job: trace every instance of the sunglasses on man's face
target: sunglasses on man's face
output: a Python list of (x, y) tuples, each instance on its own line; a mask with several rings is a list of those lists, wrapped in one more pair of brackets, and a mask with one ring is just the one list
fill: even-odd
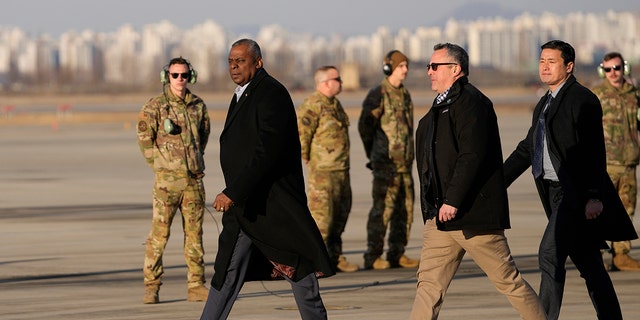
[(622, 66), (620, 65), (615, 65), (611, 67), (603, 67), (603, 70), (608, 73), (609, 72), (612, 70), (618, 71), (622, 69)]
[(190, 77), (190, 74), (188, 73), (172, 73), (170, 74), (173, 79), (177, 79), (179, 75), (182, 79), (187, 79), (187, 81)]
[(429, 69), (434, 70), (432, 71), (437, 71), (438, 67), (444, 65), (457, 65), (457, 63), (449, 62), (445, 63), (432, 63), (428, 65), (427, 66), (427, 71), (429, 71)]

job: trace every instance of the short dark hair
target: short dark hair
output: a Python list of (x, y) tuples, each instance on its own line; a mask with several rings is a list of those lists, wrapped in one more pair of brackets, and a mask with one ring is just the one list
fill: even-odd
[(603, 58), (603, 61), (608, 61), (615, 58), (620, 58), (624, 66), (625, 61), (621, 54), (617, 52), (608, 52), (610, 53), (606, 53)]
[(565, 66), (570, 62), (575, 63), (575, 50), (570, 44), (560, 40), (551, 40), (541, 46), (541, 50), (548, 49), (553, 49), (561, 51), (561, 56), (564, 61)]
[(262, 58), (261, 51), (260, 47), (257, 42), (251, 39), (244, 38), (244, 39), (237, 40), (237, 41), (232, 44), (232, 48), (238, 45), (247, 45), (250, 53), (257, 59)]
[(167, 68), (173, 65), (179, 64), (186, 65), (190, 70), (191, 68), (191, 66), (187, 59), (186, 59), (181, 56), (180, 57), (172, 58), (169, 62), (167, 66)]
[(465, 76), (469, 76), (469, 57), (467, 52), (460, 46), (455, 44), (449, 43), (438, 43), (433, 48), (434, 51), (444, 49), (446, 50), (448, 55), (454, 59), (456, 63), (460, 65), (462, 71)]

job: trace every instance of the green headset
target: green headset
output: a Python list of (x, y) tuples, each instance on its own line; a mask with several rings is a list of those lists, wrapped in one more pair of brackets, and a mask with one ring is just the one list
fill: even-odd
[[(631, 73), (631, 67), (628, 63), (627, 61), (623, 61), (623, 75), (625, 76), (629, 76)], [(606, 77), (606, 73), (604, 69), (604, 65), (601, 63), (597, 68), (597, 72), (599, 77), (601, 78), (605, 78)]]
[(167, 84), (171, 81), (169, 80), (170, 74), (168, 69), (171, 65), (178, 64), (184, 64), (188, 66), (189, 72), (189, 76), (188, 83), (195, 84), (197, 80), (197, 72), (193, 68), (188, 60), (181, 57), (171, 59), (167, 65), (165, 65), (160, 73), (160, 79), (163, 85)]

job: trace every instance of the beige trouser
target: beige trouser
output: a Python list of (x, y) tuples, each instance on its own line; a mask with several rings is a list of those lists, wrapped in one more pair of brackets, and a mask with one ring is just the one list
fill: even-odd
[(429, 219), (425, 224), (423, 234), (423, 244), (419, 268), (417, 274), (418, 281), (416, 294), (410, 319), (437, 319), (447, 290), (466, 252), (468, 252), (475, 262), (487, 275), (498, 291), (506, 296), (509, 301), (523, 319), (546, 319), (545, 312), (538, 297), (533, 289), (522, 277), (513, 259), (503, 230), (481, 231), (439, 231), (436, 226), (435, 219)]

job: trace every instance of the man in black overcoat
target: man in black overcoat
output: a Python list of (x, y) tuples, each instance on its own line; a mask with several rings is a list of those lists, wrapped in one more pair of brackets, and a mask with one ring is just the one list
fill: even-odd
[(421, 256), (417, 274), (418, 283), (410, 320), (437, 319), (448, 289), (464, 257), (467, 253), (486, 274), (497, 290), (507, 298), (523, 320), (546, 320), (540, 300), (531, 286), (524, 280), (512, 256), (504, 230), (510, 228), (507, 193), (503, 173), (503, 159), (497, 119), (491, 100), (469, 82), (469, 55), (460, 45), (448, 43), (435, 44), (427, 72), (432, 89), (438, 93), (429, 112), (420, 120), (416, 134), (416, 155), (420, 189), (420, 200), (424, 224)]
[(260, 48), (254, 40), (243, 39), (235, 42), (231, 47), (228, 60), (231, 79), (238, 85), (229, 108), (224, 128), (220, 136), (220, 160), (226, 187), (215, 199), (213, 205), (216, 210), (223, 212), (223, 229), (219, 237), (219, 245), (214, 267), (215, 271), (210, 291), (201, 319), (226, 319), (244, 281), (283, 278), (290, 282), (302, 319), (327, 319), (326, 310), (320, 296), (317, 277), (334, 275), (335, 271), (330, 260), (320, 233), (308, 209), (300, 156), (301, 152), (294, 105), (286, 88), (264, 70)]
[(638, 237), (606, 171), (604, 138), (602, 124), (602, 110), (598, 98), (588, 89), (578, 83), (573, 75), (575, 52), (571, 44), (553, 39), (542, 46), (539, 63), (540, 80), (549, 87), (549, 92), (538, 103), (534, 110), (532, 124), (525, 139), (521, 141), (504, 163), (505, 180), (508, 186), (531, 165), (536, 186), (546, 214), (549, 220), (540, 244), (539, 253), (539, 264), (541, 271), (541, 284), (539, 294), (549, 319), (557, 319), (560, 313), (566, 273), (565, 262), (569, 256), (584, 280), (599, 319), (622, 319), (620, 307), (612, 282), (604, 266), (600, 250), (606, 247), (605, 240), (630, 240)]

